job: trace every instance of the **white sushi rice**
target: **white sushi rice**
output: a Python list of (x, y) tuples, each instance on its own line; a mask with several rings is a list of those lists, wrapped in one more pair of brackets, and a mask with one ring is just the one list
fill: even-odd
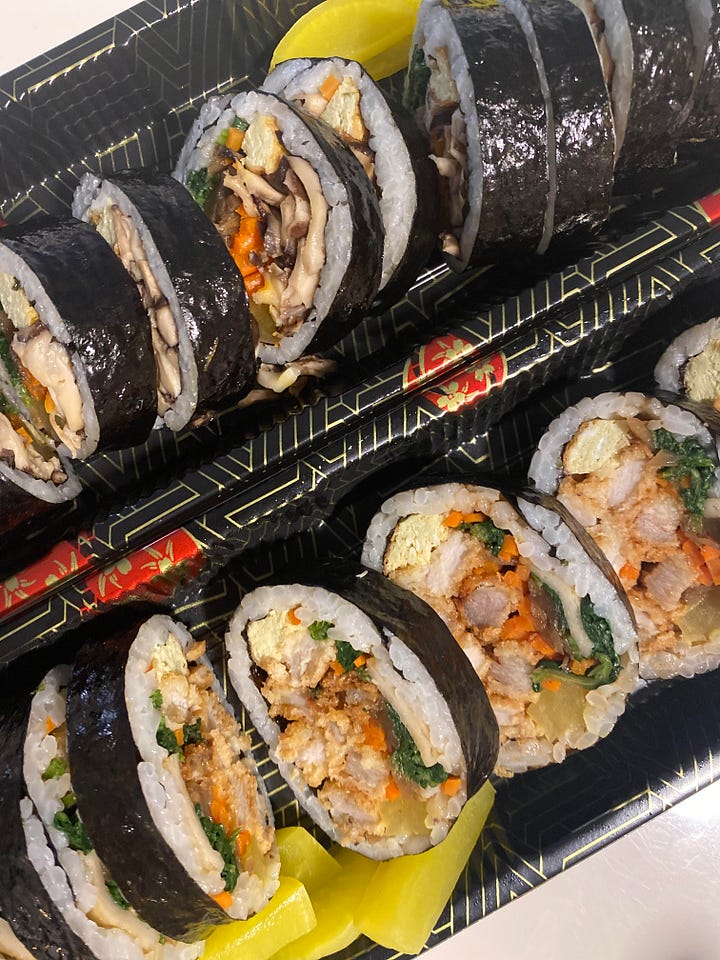
[(161, 420), (173, 431), (179, 431), (188, 424), (197, 406), (198, 386), (197, 366), (187, 329), (186, 317), (178, 301), (176, 291), (166, 266), (159, 253), (152, 235), (146, 226), (139, 211), (122, 190), (112, 183), (89, 173), (83, 176), (74, 196), (72, 208), (73, 217), (92, 224), (92, 214), (101, 215), (108, 205), (116, 204), (122, 213), (127, 216), (137, 231), (150, 267), (160, 289), (167, 300), (174, 319), (178, 340), (178, 357), (180, 369), (181, 391)]
[(4, 460), (0, 459), (0, 476), (4, 476), (16, 486), (38, 499), (50, 503), (60, 503), (72, 500), (80, 494), (82, 486), (77, 476), (69, 472), (70, 468), (65, 456), (60, 454), (59, 458), (64, 470), (67, 474), (67, 479), (61, 484), (56, 484), (51, 481), (46, 481), (31, 476), (23, 471), (11, 468)]
[(483, 195), (483, 152), (473, 86), (468, 63), (462, 44), (451, 19), (441, 0), (423, 0), (419, 9), (412, 42), (413, 46), (434, 57), (442, 50), (447, 52), (451, 74), (459, 93), (459, 108), (466, 128), (468, 212), (464, 222), (460, 238), (461, 255), (456, 266), (461, 270), (467, 265), (477, 238), (479, 228)]
[(81, 938), (99, 960), (195, 960), (202, 951), (204, 943), (185, 944), (166, 939), (144, 922), (134, 911), (124, 909), (115, 904), (105, 886), (105, 873), (96, 853), (83, 854), (70, 848), (67, 836), (53, 825), (55, 814), (65, 809), (61, 798), (72, 789), (71, 776), (67, 770), (59, 776), (43, 779), (43, 775), (52, 761), (59, 758), (67, 762), (67, 755), (61, 751), (57, 738), (48, 731), (48, 717), (56, 729), (65, 724), (66, 693), (71, 671), (69, 666), (57, 666), (48, 673), (33, 699), (30, 713), (24, 750), (23, 773), (29, 796), (48, 836), (58, 863), (70, 885), (72, 902), (63, 895), (63, 916), (77, 936)]
[[(529, 469), (529, 478), (540, 491), (552, 494), (556, 492), (563, 474), (562, 457), (565, 446), (576, 434), (581, 424), (588, 420), (633, 417), (642, 417), (650, 430), (663, 427), (679, 438), (694, 437), (714, 460), (718, 459), (715, 443), (710, 433), (693, 414), (644, 394), (630, 393), (607, 393), (587, 398), (568, 408), (552, 422), (541, 439)], [(690, 676), (720, 667), (720, 630), (693, 650), (688, 643), (679, 642), (676, 650), (641, 655), (640, 671), (643, 679), (666, 679), (678, 676)], [(574, 547), (566, 541), (555, 516), (535, 506), (527, 511), (528, 518), (556, 548), (557, 554), (571, 562), (574, 558)], [(715, 471), (715, 479), (706, 509), (720, 513), (720, 464)]]
[(427, 741), (432, 745), (433, 757), (423, 757), (423, 762), (441, 762), (445, 769), (461, 775), (464, 787), (448, 802), (443, 818), (436, 817), (430, 825), (427, 837), (398, 835), (351, 845), (357, 852), (374, 859), (383, 859), (421, 852), (444, 838), (466, 799), (466, 765), (459, 737), (448, 707), (420, 659), (387, 629), (382, 636), (371, 619), (352, 603), (325, 589), (297, 584), (288, 584), (259, 588), (246, 595), (231, 620), (226, 637), (226, 645), (229, 655), (228, 670), (231, 681), (259, 733), (268, 745), (271, 757), (301, 804), (328, 836), (340, 843), (343, 839), (328, 811), (306, 784), (298, 768), (276, 757), (281, 728), (269, 715), (267, 705), (250, 674), (252, 664), (245, 636), (247, 623), (265, 618), (272, 610), (292, 610), (302, 623), (308, 625), (317, 620), (330, 621), (334, 626), (327, 632), (330, 639), (342, 639), (372, 658), (367, 665), (370, 678), (394, 708), (409, 731), (420, 730), (423, 734), (415, 739), (418, 746)]
[[(638, 685), (636, 634), (629, 616), (615, 590), (570, 534), (576, 546), (571, 556), (552, 556), (550, 546), (539, 533), (529, 527), (496, 489), (457, 483), (449, 483), (399, 493), (383, 503), (369, 525), (363, 549), (362, 563), (383, 573), (384, 556), (391, 536), (400, 519), (414, 515), (428, 516), (445, 515), (452, 511), (468, 514), (481, 511), (501, 529), (509, 530), (516, 542), (519, 553), (530, 562), (535, 570), (556, 576), (573, 588), (579, 597), (589, 595), (597, 614), (608, 620), (623, 667), (617, 680), (586, 693), (583, 714), (585, 730), (572, 731), (552, 742), (545, 737), (510, 739), (501, 742), (495, 773), (510, 775), (564, 760), (569, 751), (587, 748), (609, 733), (624, 710), (627, 697)], [(494, 708), (501, 732), (510, 720), (501, 709)]]
[(682, 370), (686, 362), (690, 359), (701, 354), (711, 341), (720, 341), (720, 318), (713, 318), (704, 323), (693, 326), (672, 341), (660, 358), (655, 368), (654, 374), (656, 382), (661, 389), (674, 393), (681, 394), (686, 392), (682, 378)]
[[(212, 848), (199, 820), (181, 774), (179, 763), (157, 742), (156, 733), (161, 714), (152, 704), (151, 696), (158, 685), (154, 669), (149, 669), (156, 645), (165, 642), (169, 633), (175, 637), (185, 652), (195, 643), (192, 636), (182, 625), (163, 615), (156, 615), (142, 625), (130, 649), (125, 670), (125, 700), (133, 738), (141, 759), (138, 765), (138, 776), (149, 812), (156, 827), (192, 879), (211, 897), (225, 890), (225, 882), (221, 875), (224, 863), (219, 853)], [(265, 859), (263, 875), (252, 875), (242, 869), (232, 895), (232, 904), (226, 911), (234, 919), (245, 919), (263, 907), (278, 887), (279, 859), (276, 847)], [(265, 786), (252, 759), (247, 755), (243, 762), (253, 773), (266, 807), (268, 824), (273, 822), (272, 810)], [(228, 712), (233, 715), (216, 678), (211, 687)], [(198, 661), (210, 666), (205, 657)]]
[(369, 146), (374, 155), (375, 175), (380, 195), (380, 206), (385, 236), (380, 291), (388, 283), (404, 256), (410, 237), (410, 232), (417, 207), (417, 195), (418, 187), (406, 143), (395, 122), (387, 102), (367, 73), (356, 62), (333, 58), (314, 64), (309, 60), (292, 60), (280, 65), (266, 78), (261, 89), (277, 94), (290, 101), (298, 100), (316, 92), (329, 76), (350, 77), (360, 92), (359, 110), (369, 134)]
[(212, 158), (219, 135), (230, 126), (236, 115), (228, 108), (232, 96), (228, 94), (211, 97), (204, 103), (185, 140), (172, 176), (185, 185), (189, 173), (206, 167)]
[(0, 273), (11, 275), (19, 281), (29, 300), (33, 302), (41, 322), (56, 341), (65, 347), (69, 355), (72, 368), (82, 403), (82, 416), (85, 435), (76, 451), (69, 450), (65, 444), (61, 444), (60, 451), (73, 458), (85, 459), (97, 449), (100, 438), (100, 429), (91, 392), (82, 362), (73, 348), (72, 338), (61, 316), (37, 276), (17, 254), (0, 241)]

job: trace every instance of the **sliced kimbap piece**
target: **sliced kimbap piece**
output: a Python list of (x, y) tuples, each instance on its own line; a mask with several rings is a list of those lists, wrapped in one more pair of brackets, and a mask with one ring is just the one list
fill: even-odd
[[(711, 533), (720, 514), (720, 473), (716, 448), (710, 433), (693, 414), (641, 393), (608, 394), (584, 399), (554, 420), (541, 440), (531, 463), (530, 478), (541, 491), (556, 494), (602, 549), (620, 578), (633, 607), (638, 628), (640, 673), (645, 678), (689, 676), (720, 666), (720, 544)], [(553, 538), (552, 521), (543, 532)]]
[(195, 642), (183, 626), (160, 614), (107, 642), (88, 645), (78, 657), (68, 691), (68, 754), (78, 811), (99, 855), (127, 902), (155, 929), (172, 939), (195, 941), (205, 937), (211, 926), (252, 916), (265, 905), (278, 887), (279, 863), (270, 801), (249, 752), (250, 742), (235, 717), (204, 654), (204, 642)]
[(154, 421), (154, 369), (150, 336), (137, 292), (119, 263), (93, 229), (69, 219), (22, 230), (3, 229), (0, 246), (0, 356), (38, 427), (50, 430), (72, 457), (83, 459), (100, 449), (119, 449), (145, 441)]
[(585, 14), (599, 50), (612, 100), (616, 135), (616, 165), (625, 176), (651, 168), (661, 169), (673, 162), (693, 88), (693, 70), (695, 58), (693, 34), (687, 7), (679, 0), (572, 0)]
[(239, 93), (209, 128), (205, 128), (193, 150), (184, 150), (174, 175), (191, 189), (226, 241), (245, 282), (251, 309), (258, 331), (258, 356), (264, 364), (286, 364), (308, 351), (322, 350), (340, 340), (357, 322), (375, 299), (381, 277), (383, 242), (382, 223), (377, 195), (361, 164), (344, 142), (329, 126), (268, 92)]
[(24, 748), (23, 767), (26, 790), (50, 842), (50, 851), (57, 865), (53, 872), (63, 871), (65, 884), (71, 889), (58, 903), (66, 923), (99, 960), (193, 960), (201, 954), (203, 944), (186, 944), (173, 941), (150, 927), (129, 904), (98, 855), (92, 839), (78, 811), (72, 782), (67, 747), (66, 692), (71, 672), (70, 666), (57, 666), (47, 674), (33, 697)]
[(242, 397), (254, 382), (255, 366), (251, 319), (243, 283), (222, 240), (190, 196), (172, 177), (156, 173), (124, 171), (103, 179), (87, 173), (75, 193), (73, 215), (92, 224), (113, 249), (136, 284), (150, 323), (157, 376), (157, 412), (170, 429), (178, 431), (193, 419), (212, 412)]
[[(0, 707), (0, 798), (3, 820), (0, 838), (0, 952), (15, 960), (27, 960), (28, 954), (36, 960), (93, 960), (93, 953), (66, 923), (60, 904), (66, 903), (72, 895), (63, 871), (57, 865), (41, 822), (28, 796), (23, 776), (23, 754), (30, 708), (31, 695), (28, 690), (14, 697), (4, 695)], [(27, 952), (17, 949), (17, 940)]]
[(3, 383), (3, 371), (0, 369), (0, 533), (6, 533), (31, 517), (47, 509), (48, 505), (62, 503), (73, 499), (81, 492), (81, 486), (67, 459), (57, 451), (52, 440), (33, 424), (18, 398), (14, 399), (11, 383)]
[(231, 681), (281, 773), (306, 811), (331, 839), (372, 859), (384, 859), (421, 852), (443, 840), (468, 798), (478, 790), (493, 767), (497, 751), (497, 728), (484, 691), (441, 620), (421, 601), (356, 563), (338, 562), (294, 583), (262, 587), (246, 595), (232, 619), (226, 639)]
[(610, 733), (637, 681), (635, 629), (616, 588), (577, 544), (571, 567), (555, 557), (551, 548), (497, 489), (467, 484), (449, 483), (398, 493), (383, 504), (369, 525), (363, 551), (363, 562), (421, 598), (441, 616), (485, 687), (500, 729), (500, 748), (496, 770), (503, 777), (564, 760), (568, 752), (586, 748)]
[(670, 393), (686, 397), (694, 403), (707, 404), (720, 414), (720, 318), (713, 318), (704, 323), (693, 326), (680, 335), (668, 346), (655, 367), (654, 376), (659, 388)]
[(692, 25), (695, 49), (695, 62), (694, 66), (695, 84), (684, 136), (695, 140), (716, 139), (720, 138), (720, 2), (716, 0), (685, 0)]
[(428, 147), (413, 118), (401, 105), (389, 99), (359, 63), (335, 57), (328, 59), (299, 59), (287, 61), (275, 68), (265, 80), (262, 88), (302, 107), (305, 111), (329, 124), (347, 144), (361, 163), (378, 192), (384, 232), (383, 260), (380, 290), (384, 295), (381, 299), (388, 302), (405, 294), (435, 248), (438, 209), (435, 187), (435, 169), (428, 156)]
[(525, 33), (539, 72), (541, 86), (545, 99), (548, 130), (549, 194), (544, 233), (538, 252), (544, 252), (552, 240), (574, 238), (597, 229), (609, 216), (613, 179), (615, 137), (611, 106), (601, 64), (583, 14), (566, 0), (502, 0), (503, 4), (517, 17)]
[(424, 0), (419, 9), (406, 80), (405, 102), (429, 137), (431, 156), (438, 170), (442, 228), (440, 240), (449, 264), (455, 269), (513, 252), (534, 253), (543, 241), (549, 193), (549, 170), (546, 110), (538, 73), (524, 34), (515, 16), (494, 0), (478, 4), (445, 0)]

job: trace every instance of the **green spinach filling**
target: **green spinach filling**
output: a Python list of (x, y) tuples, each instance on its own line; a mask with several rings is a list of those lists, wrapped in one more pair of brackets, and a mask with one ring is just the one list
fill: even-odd
[(76, 796), (69, 790), (62, 798), (64, 810), (56, 813), (53, 819), (53, 824), (57, 830), (65, 834), (70, 849), (86, 854), (90, 853), (93, 849), (93, 845), (82, 822), (79, 818), (76, 802)]
[(458, 525), (457, 529), (470, 534), (482, 543), (494, 556), (498, 555), (502, 547), (506, 533), (507, 532), (497, 527), (489, 518), (488, 520), (470, 523), (462, 522)]
[(713, 484), (716, 465), (695, 437), (689, 437), (679, 442), (665, 427), (653, 431), (656, 449), (667, 451), (675, 457), (675, 462), (659, 469), (658, 476), (669, 481), (676, 487), (683, 502), (695, 523), (702, 518), (705, 502)]
[(413, 46), (410, 55), (404, 95), (405, 106), (413, 113), (424, 104), (431, 73), (426, 61), (424, 51), (417, 46)]
[(232, 892), (237, 884), (239, 873), (239, 869), (237, 861), (235, 842), (240, 832), (239, 828), (228, 835), (224, 827), (203, 814), (200, 804), (195, 803), (195, 810), (204, 832), (211, 846), (223, 859), (224, 865), (221, 876), (225, 883), (225, 891)]
[(397, 745), (392, 753), (391, 762), (396, 771), (404, 778), (414, 782), (424, 788), (434, 787), (444, 782), (448, 777), (448, 773), (439, 762), (429, 767), (424, 764), (420, 753), (413, 739), (396, 711), (391, 704), (387, 703), (387, 709), (397, 741)]

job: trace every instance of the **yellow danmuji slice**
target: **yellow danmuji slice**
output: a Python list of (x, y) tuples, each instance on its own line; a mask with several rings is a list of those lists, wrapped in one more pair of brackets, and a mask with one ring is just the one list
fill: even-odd
[(312, 897), (315, 891), (334, 879), (340, 871), (340, 866), (330, 853), (306, 830), (299, 826), (276, 829), (276, 838), (280, 855), (282, 875), (293, 877), (301, 882)]
[(360, 62), (375, 80), (379, 80), (407, 67), (411, 41), (420, 0), (324, 0), (301, 17), (288, 31), (275, 49), (271, 63), (271, 69), (281, 62), (292, 58), (336, 56)]
[(266, 960), (293, 940), (304, 935), (315, 927), (316, 920), (309, 896), (302, 883), (296, 879), (281, 876), (278, 890), (264, 909), (248, 920), (234, 922), (216, 928), (207, 940), (201, 960)]
[(364, 896), (357, 908), (355, 922), (360, 931), (378, 943), (401, 953), (413, 955), (421, 951), (447, 902), (476, 844), (493, 804), (495, 792), (491, 784), (487, 783), (467, 802), (446, 838), (438, 845), (423, 853), (380, 863)]

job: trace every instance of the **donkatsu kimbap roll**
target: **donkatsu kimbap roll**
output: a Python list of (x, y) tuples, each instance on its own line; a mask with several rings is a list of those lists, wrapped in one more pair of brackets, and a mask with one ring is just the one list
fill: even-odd
[[(720, 544), (713, 535), (720, 512), (720, 487), (717, 451), (711, 435), (693, 414), (641, 393), (607, 394), (585, 399), (565, 411), (547, 429), (531, 462), (530, 477), (540, 491), (556, 494), (599, 545), (617, 573), (632, 603), (638, 628), (640, 672), (644, 678), (688, 676), (720, 666), (720, 630), (717, 623), (720, 606)], [(544, 532), (549, 539), (554, 537), (551, 523)]]
[[(214, 102), (206, 108), (215, 119), (209, 127), (203, 112), (179, 161), (174, 175), (187, 185), (224, 238), (244, 279), (258, 333), (258, 357), (265, 364), (285, 364), (306, 352), (324, 349), (344, 337), (374, 300), (381, 278), (383, 247), (382, 221), (376, 190), (356, 156), (331, 127), (270, 93), (248, 92), (237, 95), (225, 110)], [(198, 141), (191, 141), (201, 129)]]
[(616, 133), (616, 164), (625, 176), (651, 168), (661, 169), (673, 162), (692, 94), (695, 54), (693, 32), (686, 3), (670, 0), (572, 0), (585, 14), (604, 64), (606, 80), (611, 93)]
[(549, 171), (546, 108), (538, 71), (522, 28), (511, 12), (494, 0), (480, 4), (447, 0), (424, 0), (419, 9), (406, 80), (405, 102), (429, 137), (431, 158), (437, 167), (441, 209), (440, 243), (450, 265), (457, 269), (507, 253), (536, 251), (544, 238), (549, 191)]
[(383, 504), (369, 525), (363, 551), (363, 562), (428, 603), (441, 616), (485, 687), (500, 729), (500, 747), (496, 772), (505, 776), (564, 760), (567, 752), (587, 748), (611, 731), (637, 681), (635, 629), (617, 589), (578, 545), (571, 565), (555, 557), (551, 548), (497, 489), (461, 483), (447, 483), (396, 494)]
[(192, 419), (217, 410), (243, 396), (254, 382), (255, 366), (251, 320), (244, 285), (221, 238), (184, 189), (172, 177), (156, 173), (124, 171), (103, 179), (86, 173), (74, 196), (73, 213), (77, 218), (89, 222), (110, 245), (138, 287), (149, 322), (157, 375), (157, 412), (171, 430), (180, 430)]
[(34, 809), (34, 816), (43, 826), (35, 825), (39, 853), (44, 830), (45, 842), (39, 871), (65, 922), (99, 960), (193, 960), (201, 953), (203, 944), (186, 944), (173, 941), (150, 927), (125, 899), (119, 887), (97, 854), (93, 841), (78, 811), (68, 754), (66, 714), (66, 693), (71, 671), (70, 666), (59, 666), (52, 669), (41, 682), (33, 698), (28, 720), (23, 757), (23, 772), (28, 795)]
[(435, 169), (428, 156), (427, 142), (418, 129), (413, 118), (401, 105), (389, 99), (359, 63), (335, 57), (327, 59), (298, 59), (286, 61), (274, 69), (265, 80), (262, 88), (302, 107), (305, 111), (329, 124), (348, 145), (362, 165), (378, 192), (384, 232), (383, 260), (380, 291), (386, 291), (383, 300), (388, 301), (402, 296), (413, 282), (434, 249), (436, 240), (437, 208), (435, 185)]
[(661, 389), (671, 393), (685, 396), (694, 403), (709, 404), (720, 413), (720, 319), (714, 318), (704, 323), (691, 327), (673, 341), (665, 351), (656, 365), (654, 373), (656, 382)]
[(420, 852), (442, 841), (464, 805), (491, 771), (497, 752), (497, 727), (480, 683), (440, 619), (421, 601), (356, 563), (332, 563), (295, 583), (261, 587), (245, 596), (231, 622), (226, 639), (231, 681), (282, 775), (313, 820), (335, 841), (375, 860)]
[(252, 916), (266, 904), (278, 887), (279, 863), (272, 812), (264, 785), (250, 754), (250, 740), (235, 717), (204, 654), (205, 644), (194, 640), (181, 624), (159, 615), (103, 643), (87, 645), (76, 662), (68, 692), (68, 755), (78, 810), (102, 860), (128, 903), (154, 928), (173, 939), (194, 941), (205, 937), (212, 925)]
[(93, 228), (70, 219), (42, 224), (29, 229), (3, 230), (0, 246), (0, 360), (35, 423), (62, 444), (71, 457), (84, 459), (96, 450), (122, 448), (146, 441), (155, 419), (155, 374), (149, 330), (137, 292), (119, 262)]
[(503, 4), (517, 17), (524, 31), (538, 70), (545, 103), (548, 134), (549, 192), (544, 235), (537, 252), (543, 253), (553, 240), (580, 238), (602, 225), (609, 215), (613, 179), (615, 136), (611, 106), (600, 60), (583, 13), (566, 0), (502, 0)]

